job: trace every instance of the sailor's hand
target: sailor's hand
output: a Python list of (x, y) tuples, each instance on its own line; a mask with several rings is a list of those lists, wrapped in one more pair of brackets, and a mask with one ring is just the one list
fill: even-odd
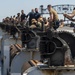
[(52, 18), (51, 20), (50, 18), (50, 22), (53, 22)]
[(62, 15), (66, 17), (67, 14), (64, 14)]

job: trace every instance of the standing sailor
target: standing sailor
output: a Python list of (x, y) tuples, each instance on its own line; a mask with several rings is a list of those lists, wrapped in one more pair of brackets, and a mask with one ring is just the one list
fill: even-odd
[(47, 8), (49, 12), (50, 16), (50, 21), (49, 25), (51, 26), (48, 27), (52, 27), (56, 30), (59, 26), (59, 20), (57, 12), (53, 9), (51, 5), (48, 5)]
[(30, 27), (32, 23), (31, 22), (33, 18), (34, 20), (34, 9), (32, 9), (31, 12), (28, 13), (27, 18), (29, 15), (29, 25)]

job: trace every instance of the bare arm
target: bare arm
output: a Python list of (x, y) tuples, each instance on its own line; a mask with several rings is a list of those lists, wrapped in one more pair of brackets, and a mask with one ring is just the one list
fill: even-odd
[(54, 17), (53, 18), (53, 13), (50, 13), (50, 21), (53, 21)]
[(71, 14), (63, 14), (63, 16), (69, 19), (72, 19), (75, 15), (73, 14), (69, 15)]

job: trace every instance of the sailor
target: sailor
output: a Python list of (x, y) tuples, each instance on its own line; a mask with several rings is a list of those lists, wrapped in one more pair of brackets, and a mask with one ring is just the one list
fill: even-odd
[(63, 16), (72, 21), (75, 21), (75, 19), (72, 18), (75, 16), (75, 8), (74, 6), (73, 12), (70, 14), (68, 14), (64, 13)]
[(31, 12), (28, 13), (27, 18), (29, 15), (29, 24), (31, 27), (31, 22), (33, 18), (34, 20), (34, 9), (32, 9)]
[(22, 27), (24, 25), (27, 17), (25, 13), (24, 14), (24, 10), (21, 10), (21, 21)]
[(37, 21), (38, 19), (41, 15), (38, 10), (38, 8), (35, 8), (35, 10), (34, 17)]
[(50, 16), (50, 21), (49, 26), (54, 28), (56, 30), (59, 26), (59, 20), (57, 12), (53, 9), (51, 5), (48, 5), (47, 8), (49, 12)]

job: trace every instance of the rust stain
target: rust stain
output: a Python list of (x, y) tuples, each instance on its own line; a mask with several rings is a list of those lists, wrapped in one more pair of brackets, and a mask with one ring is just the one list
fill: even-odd
[(45, 75), (58, 75), (58, 71), (54, 70), (56, 71), (46, 70), (42, 70), (42, 73)]

